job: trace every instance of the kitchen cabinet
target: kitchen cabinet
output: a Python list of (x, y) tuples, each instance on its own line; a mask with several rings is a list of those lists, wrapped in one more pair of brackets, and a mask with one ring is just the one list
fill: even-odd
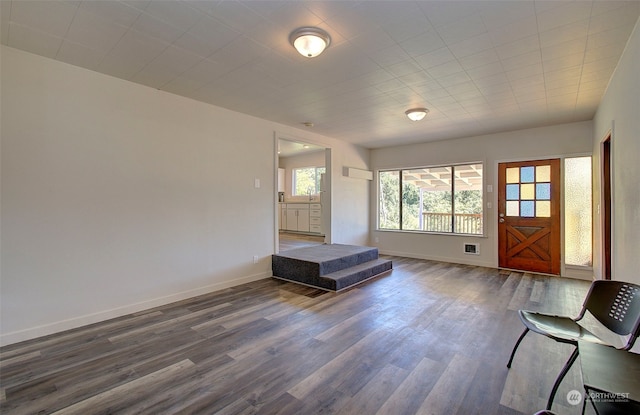
[(322, 231), (321, 208), (321, 204), (317, 203), (313, 203), (308, 206), (310, 207), (309, 212), (309, 227), (310, 232), (315, 233), (319, 233), (319, 234), (323, 233)]
[(299, 232), (309, 232), (310, 228), (309, 211), (308, 209), (298, 209), (298, 216), (297, 227)]
[(319, 203), (279, 203), (279, 229), (288, 231), (309, 233), (318, 234), (323, 234), (322, 221), (322, 205)]
[(303, 232), (310, 232), (309, 223), (309, 203), (287, 203), (286, 206), (286, 224), (284, 229), (292, 231)]

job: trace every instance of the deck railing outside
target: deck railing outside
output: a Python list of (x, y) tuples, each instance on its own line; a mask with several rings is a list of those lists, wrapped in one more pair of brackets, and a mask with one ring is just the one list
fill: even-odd
[[(448, 213), (442, 213), (422, 212), (422, 230), (433, 232), (452, 232), (452, 214)], [(456, 214), (454, 218), (455, 222), (455, 233), (478, 234), (482, 234), (482, 214)]]

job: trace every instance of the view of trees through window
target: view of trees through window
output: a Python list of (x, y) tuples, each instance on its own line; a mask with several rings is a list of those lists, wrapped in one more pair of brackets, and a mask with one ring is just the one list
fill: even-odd
[(447, 166), (400, 170), (380, 171), (378, 176), (379, 182), (379, 229), (475, 234), (483, 234), (482, 221), (482, 164), (468, 164), (470, 165)]
[(293, 169), (293, 195), (308, 195), (317, 194), (320, 192), (321, 176), (325, 171), (325, 167), (307, 167), (301, 168)]

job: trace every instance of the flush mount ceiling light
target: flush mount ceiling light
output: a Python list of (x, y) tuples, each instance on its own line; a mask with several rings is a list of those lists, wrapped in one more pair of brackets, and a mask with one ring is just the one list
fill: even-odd
[(423, 119), (429, 111), (428, 109), (424, 108), (415, 108), (405, 111), (405, 113), (410, 120), (415, 121), (419, 121)]
[(301, 55), (311, 58), (317, 56), (323, 52), (325, 48), (330, 45), (331, 39), (328, 33), (321, 29), (314, 27), (303, 27), (293, 31), (289, 37), (289, 41)]

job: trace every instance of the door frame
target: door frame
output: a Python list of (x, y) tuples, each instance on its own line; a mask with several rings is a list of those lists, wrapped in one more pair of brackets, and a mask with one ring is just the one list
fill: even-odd
[[(497, 268), (508, 269), (500, 266), (500, 239), (499, 218), (500, 202), (499, 197), (500, 193), (499, 184), (500, 164), (513, 163), (518, 163), (535, 162), (549, 160), (559, 160), (559, 175), (558, 179), (559, 183), (558, 195), (559, 221), (559, 274), (547, 274), (560, 277), (565, 274), (564, 253), (564, 243), (565, 239), (563, 214), (564, 208), (564, 159), (569, 156), (565, 155), (563, 156), (533, 157), (528, 157), (506, 160), (497, 160), (494, 167), (495, 169), (494, 178), (496, 185), (494, 200), (495, 202), (495, 209), (493, 209), (494, 222), (495, 242), (496, 255), (495, 262)], [(532, 272), (542, 274), (546, 274), (543, 272), (535, 271), (517, 270), (524, 272)]]
[(328, 244), (332, 244), (332, 226), (331, 222), (332, 214), (332, 150), (325, 143), (317, 142), (308, 139), (304, 139), (287, 134), (274, 131), (273, 146), (273, 160), (274, 164), (273, 175), (273, 202), (274, 212), (273, 216), (274, 250), (275, 255), (279, 253), (279, 222), (278, 179), (279, 157), (278, 152), (279, 140), (284, 140), (310, 144), (325, 148), (325, 169), (324, 192), (322, 195), (322, 220), (325, 237), (324, 243)]
[[(495, 209), (488, 210), (487, 219), (494, 221), (492, 227), (495, 237), (495, 241), (494, 246), (495, 250), (494, 263), (496, 268), (499, 268), (499, 236), (498, 213), (498, 203), (499, 195), (497, 186), (499, 173), (498, 168), (500, 163), (533, 161), (558, 158), (556, 159), (560, 159), (560, 207), (561, 211), (560, 234), (560, 277), (565, 277), (592, 281), (596, 272), (595, 266), (582, 269), (582, 267), (568, 266), (565, 263), (564, 248), (565, 250), (565, 222), (564, 218), (565, 192), (565, 159), (569, 158), (589, 156), (594, 160), (596, 156), (591, 152), (580, 152), (567, 154), (543, 156), (527, 157), (508, 159), (499, 159), (494, 162), (493, 182), (495, 183), (495, 189), (492, 190), (494, 194), (492, 198)], [(593, 224), (593, 237), (596, 236), (596, 226), (600, 226), (601, 232), (604, 225), (601, 220), (599, 224), (594, 219)], [(597, 258), (598, 254), (594, 240), (593, 251), (593, 259)], [(610, 134), (613, 140), (613, 132), (611, 129), (608, 134), (605, 134), (602, 141)], [(595, 174), (603, 174), (601, 173), (596, 173), (594, 168), (592, 172), (592, 176), (595, 181)], [(599, 255), (602, 261), (604, 253), (601, 251)], [(611, 218), (612, 234), (614, 217)], [(600, 203), (602, 203), (602, 192), (600, 192)], [(612, 204), (613, 202), (613, 182), (612, 184)], [(593, 183), (593, 190), (596, 191), (595, 183)], [(592, 214), (596, 208), (592, 205)], [(600, 244), (602, 249), (603, 243), (601, 239)], [(602, 263), (599, 268), (602, 270)], [(613, 149), (613, 141), (611, 144)]]
[(614, 195), (613, 166), (613, 126), (604, 136), (600, 143), (600, 167), (598, 172), (600, 181), (600, 194), (598, 208), (600, 232), (600, 275), (601, 279), (613, 279), (612, 247), (614, 227), (613, 205)]

